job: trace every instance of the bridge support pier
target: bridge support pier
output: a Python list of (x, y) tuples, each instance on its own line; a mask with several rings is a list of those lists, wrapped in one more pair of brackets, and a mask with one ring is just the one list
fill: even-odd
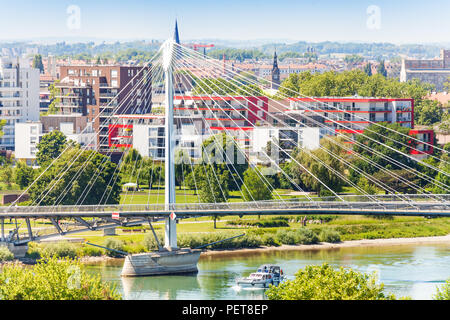
[(176, 224), (176, 220), (172, 220), (171, 218), (167, 218), (165, 222), (165, 242), (164, 247), (168, 250), (170, 251), (177, 250), (177, 235)]

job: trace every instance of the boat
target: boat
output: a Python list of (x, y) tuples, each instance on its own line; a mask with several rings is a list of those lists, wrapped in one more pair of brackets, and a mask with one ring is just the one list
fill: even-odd
[(187, 248), (185, 249), (181, 249), (174, 251), (160, 251), (137, 254), (131, 254), (126, 256), (122, 270), (121, 276), (124, 277), (151, 276), (157, 275), (178, 274), (197, 273), (198, 271), (197, 264), (202, 250), (191, 249)]
[(267, 288), (271, 285), (278, 286), (285, 278), (282, 270), (279, 266), (273, 265), (263, 265), (258, 268), (256, 272), (252, 273), (247, 277), (238, 279), (236, 282), (239, 287), (244, 288)]

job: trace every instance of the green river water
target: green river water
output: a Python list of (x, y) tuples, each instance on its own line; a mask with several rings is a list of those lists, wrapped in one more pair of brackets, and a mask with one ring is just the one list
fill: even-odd
[(247, 275), (256, 270), (259, 265), (268, 263), (280, 265), (288, 278), (292, 278), (297, 270), (311, 264), (317, 265), (326, 262), (334, 266), (343, 266), (350, 267), (361, 272), (377, 272), (379, 280), (385, 284), (385, 291), (401, 296), (408, 296), (414, 299), (432, 299), (438, 285), (442, 285), (450, 276), (450, 243), (444, 244), (406, 245), (357, 248), (342, 248), (330, 250), (304, 251), (269, 251), (262, 253), (249, 253), (224, 257), (213, 256), (201, 257), (198, 267), (199, 271), (197, 275), (175, 276), (161, 276), (138, 278), (120, 278), (122, 261), (107, 262), (87, 266), (89, 272), (101, 274), (103, 280), (115, 283), (125, 299), (144, 299), (149, 300), (168, 299), (173, 300), (178, 299), (201, 300), (236, 299), (240, 300), (253, 299), (265, 299), (264, 291), (260, 289), (256, 290), (239, 290), (235, 285), (236, 279)]

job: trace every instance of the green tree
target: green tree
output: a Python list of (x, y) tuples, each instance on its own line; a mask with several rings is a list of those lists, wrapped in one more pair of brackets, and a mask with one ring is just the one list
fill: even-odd
[(38, 151), (36, 155), (37, 162), (41, 166), (47, 165), (53, 160), (57, 158), (66, 146), (67, 140), (65, 135), (61, 132), (57, 130), (51, 132), (42, 136), (41, 140), (37, 146)]
[(86, 271), (84, 266), (78, 261), (69, 259), (59, 259), (57, 257), (40, 259), (37, 264), (26, 268), (17, 264), (4, 266), (0, 275), (0, 300), (120, 300), (121, 298), (115, 287), (102, 281), (100, 275), (92, 275)]
[[(292, 164), (291, 173), (309, 189), (315, 191), (321, 195), (328, 195), (330, 191), (325, 186), (325, 185), (335, 192), (339, 192), (345, 184), (345, 183), (339, 175), (344, 176), (345, 167), (340, 159), (348, 157), (347, 155), (342, 147), (342, 138), (332, 138), (335, 142), (333, 143), (329, 140), (321, 140), (322, 148), (310, 151), (308, 150), (301, 150), (297, 153), (294, 153), (294, 156), (297, 161)], [(330, 155), (331, 152), (334, 156), (334, 157)]]
[(214, 172), (215, 170), (212, 165), (205, 165), (205, 171), (206, 171), (203, 175), (199, 176), (200, 179), (197, 183), (199, 190), (199, 195), (201, 203), (218, 203), (227, 202), (229, 197), (228, 178), (228, 171), (226, 170), (222, 172)]
[[(93, 150), (81, 150), (79, 145), (68, 149), (40, 177), (30, 189), (30, 199), (42, 205), (53, 205), (60, 202), (63, 205), (76, 205), (74, 204), (90, 205), (99, 204), (100, 202), (108, 204), (115, 204), (119, 203), (121, 189), (119, 180), (117, 176), (116, 165), (105, 156)], [(45, 196), (41, 195), (45, 189)]]
[(377, 67), (377, 73), (382, 75), (383, 77), (387, 77), (387, 71), (385, 65), (385, 61), (383, 60), (381, 61), (380, 61), (378, 66)]
[(371, 63), (367, 63), (364, 68), (364, 72), (369, 76), (372, 76), (372, 67)]
[(178, 185), (181, 190), (181, 186), (184, 184), (184, 179), (190, 174), (191, 170), (191, 165), (192, 161), (188, 155), (184, 151), (180, 149), (175, 154), (175, 182), (177, 187)]
[(6, 184), (7, 185), (7, 189), (10, 190), (14, 181), (14, 172), (10, 164), (6, 163), (0, 167), (0, 181)]
[(443, 116), (443, 112), (442, 105), (438, 101), (425, 99), (420, 102), (421, 103), (416, 104), (414, 111), (414, 119), (416, 124), (429, 126), (442, 121)]
[(50, 114), (55, 114), (58, 112), (61, 101), (61, 98), (59, 97), (60, 91), (55, 85), (55, 84), (59, 83), (59, 80), (58, 80), (54, 82), (56, 83), (50, 85), (49, 87), (50, 97), (49, 95), (50, 102), (48, 110), (49, 115)]
[(320, 266), (308, 266), (298, 271), (295, 276), (295, 280), (289, 280), (279, 285), (278, 287), (272, 286), (266, 293), (270, 300), (391, 300), (395, 299), (395, 295), (386, 295), (384, 292), (384, 284), (377, 284), (375, 276), (360, 273), (349, 268), (340, 267), (337, 271), (327, 264)]
[[(450, 177), (447, 175), (450, 175), (450, 166), (449, 162), (450, 160), (450, 156), (447, 155), (449, 154), (444, 153), (441, 158), (442, 159), (440, 164), (438, 168), (442, 171), (437, 174), (435, 179), (441, 183), (445, 186), (450, 186)], [(446, 189), (439, 185), (435, 185), (433, 191), (437, 194), (447, 194), (448, 192)]]
[(32, 64), (32, 67), (40, 70), (40, 73), (44, 73), (44, 66), (42, 60), (42, 56), (39, 54), (38, 54), (34, 56)]
[(437, 288), (437, 291), (436, 294), (432, 297), (436, 300), (450, 300), (450, 279), (448, 279), (445, 284), (440, 287)]
[(229, 190), (236, 191), (241, 189), (240, 183), (244, 173), (248, 167), (248, 160), (245, 154), (238, 145), (235, 138), (225, 133), (220, 133), (204, 141), (202, 145), (202, 161), (212, 166), (212, 167), (218, 175), (222, 175), (225, 171), (224, 179), (225, 177)]
[[(353, 151), (365, 158), (371, 160), (380, 166), (390, 170), (403, 169), (399, 166), (386, 159), (393, 159), (401, 163), (412, 167), (416, 167), (417, 163), (408, 157), (410, 148), (414, 146), (409, 136), (409, 128), (402, 127), (398, 124), (382, 123), (371, 125), (364, 131), (364, 135), (358, 135), (356, 139), (358, 143), (353, 146)], [(357, 159), (352, 160), (354, 166), (367, 173), (372, 174), (378, 171), (376, 166), (369, 164), (367, 160)], [(360, 174), (351, 168), (349, 170), (352, 181), (357, 182)]]
[(14, 179), (16, 184), (18, 184), (21, 189), (24, 189), (29, 186), (34, 179), (34, 171), (32, 167), (27, 166), (25, 162), (23, 161), (18, 161), (16, 167), (14, 171)]
[(272, 200), (272, 191), (270, 187), (271, 184), (273, 187), (274, 181), (269, 177), (262, 178), (262, 170), (258, 169), (248, 168), (244, 173), (244, 186), (242, 186), (242, 191), (245, 201), (249, 201)]

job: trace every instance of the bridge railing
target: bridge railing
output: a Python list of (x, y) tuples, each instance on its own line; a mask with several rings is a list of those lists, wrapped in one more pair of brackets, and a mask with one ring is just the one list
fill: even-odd
[(109, 205), (57, 206), (26, 206), (0, 207), (0, 214), (23, 213), (62, 215), (70, 213), (93, 214), (98, 213), (129, 212), (133, 213), (146, 212), (151, 212), (165, 214), (172, 211), (176, 212), (215, 211), (244, 211), (298, 209), (314, 209), (341, 210), (345, 209), (366, 210), (450, 210), (450, 195), (438, 195), (442, 201), (430, 201), (429, 197), (425, 195), (407, 195), (411, 201), (401, 201), (394, 195), (377, 195), (375, 199), (379, 200), (370, 202), (364, 200), (367, 196), (355, 196), (351, 195), (342, 197), (345, 201), (340, 200), (335, 197), (317, 198), (317, 201), (306, 201), (300, 198), (287, 199), (282, 201), (276, 200), (252, 202), (231, 202), (210, 204), (204, 203), (186, 203), (174, 204), (168, 209), (165, 204), (131, 204)]

